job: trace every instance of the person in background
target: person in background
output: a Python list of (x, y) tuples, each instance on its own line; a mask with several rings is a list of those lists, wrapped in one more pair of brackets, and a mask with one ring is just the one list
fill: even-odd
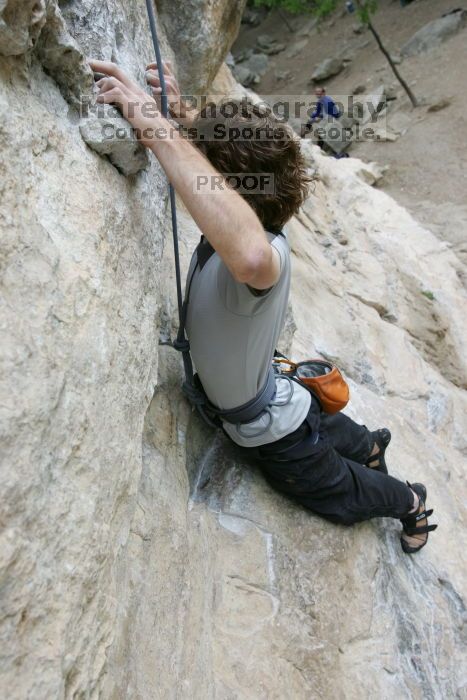
[[(302, 137), (311, 130), (313, 124), (319, 120), (331, 118), (332, 119), (338, 119), (341, 115), (339, 110), (333, 99), (326, 94), (326, 89), (323, 87), (316, 87), (315, 91), (315, 95), (317, 99), (316, 105), (302, 132)], [(318, 139), (317, 144), (321, 148), (325, 147), (322, 139)]]
[(306, 123), (309, 128), (316, 121), (325, 117), (332, 117), (338, 119), (341, 115), (333, 99), (326, 94), (326, 89), (323, 87), (316, 87), (315, 94), (317, 101), (316, 106), (310, 117), (309, 121)]

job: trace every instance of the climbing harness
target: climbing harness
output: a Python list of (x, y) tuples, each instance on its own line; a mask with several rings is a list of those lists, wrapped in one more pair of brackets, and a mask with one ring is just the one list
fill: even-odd
[[(178, 232), (175, 193), (173, 185), (169, 182), (169, 192), (171, 212), (179, 323), (179, 327), (176, 340), (172, 344), (175, 349), (182, 353), (185, 377), (182, 387), (183, 392), (190, 402), (198, 411), (205, 422), (212, 427), (219, 427), (225, 421), (239, 426), (257, 419), (273, 401), (276, 393), (275, 369), (271, 366), (264, 385), (256, 397), (250, 401), (234, 409), (222, 410), (211, 404), (204, 391), (198, 377), (194, 374), (189, 342), (186, 336), (185, 329), (189, 297), (191, 285), (197, 266), (201, 268), (215, 252), (203, 236), (196, 250), (196, 264), (187, 283), (187, 291), (183, 300), (182, 291), (178, 239)], [(163, 117), (168, 118), (168, 100), (163, 66), (157, 32), (155, 13), (152, 4), (153, 0), (146, 0), (146, 4), (150, 28), (159, 74), (161, 89), (161, 110)], [(269, 412), (269, 424), (272, 419)], [(265, 432), (268, 426), (260, 431)]]
[[(289, 381), (290, 389), (288, 399), (279, 401), (275, 399), (276, 389), (276, 373), (273, 365), (271, 365), (263, 387), (253, 399), (242, 405), (232, 409), (221, 410), (211, 404), (203, 390), (198, 376), (194, 375), (195, 388), (201, 392), (204, 403), (203, 409), (215, 424), (220, 425), (222, 420), (236, 425), (238, 432), (242, 434), (241, 426), (258, 418), (263, 414), (268, 416), (267, 425), (258, 427), (255, 437), (265, 433), (271, 424), (272, 417), (268, 406), (283, 405), (289, 402), (293, 393), (293, 384)], [(187, 281), (186, 292), (182, 310), (182, 320), (179, 330), (177, 340), (185, 336), (185, 327), (192, 282), (197, 269), (201, 271), (215, 253), (214, 249), (203, 235), (196, 249), (193, 265)]]

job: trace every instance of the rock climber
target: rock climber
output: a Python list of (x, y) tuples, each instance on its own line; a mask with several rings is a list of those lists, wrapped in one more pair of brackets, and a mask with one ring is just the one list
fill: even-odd
[[(205, 238), (192, 260), (186, 328), (198, 377), (211, 403), (227, 411), (252, 402), (269, 373), (274, 350), (285, 321), (291, 274), (290, 248), (282, 228), (299, 209), (306, 196), (309, 179), (300, 150), (300, 143), (289, 127), (252, 104), (229, 103), (229, 110), (186, 112), (171, 65), (163, 64), (173, 119), (189, 125), (194, 142), (179, 132), (161, 115), (157, 101), (161, 93), (159, 67), (152, 63), (145, 73), (154, 97), (132, 81), (116, 64), (92, 60), (91, 68), (105, 76), (96, 83), (99, 89), (98, 102), (116, 105), (130, 122), (142, 144), (153, 152)], [(331, 522), (349, 525), (380, 516), (402, 520), (401, 546), (406, 553), (418, 552), (427, 542), (428, 532), (436, 528), (426, 521), (432, 511), (426, 511), (426, 489), (421, 483), (407, 484), (388, 474), (384, 455), (391, 437), (387, 428), (370, 431), (341, 412), (333, 416), (324, 414), (316, 398), (302, 385), (296, 384), (292, 393), (289, 382), (279, 374), (275, 376), (274, 395), (266, 409), (247, 423), (222, 422), (226, 433), (263, 472), (270, 485)], [(274, 174), (274, 192), (264, 193), (218, 185), (230, 174)]]

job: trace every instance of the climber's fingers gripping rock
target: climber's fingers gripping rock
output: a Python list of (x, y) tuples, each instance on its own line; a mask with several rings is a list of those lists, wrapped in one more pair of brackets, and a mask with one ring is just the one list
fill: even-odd
[[(180, 96), (180, 90), (173, 71), (172, 65), (170, 61), (163, 61), (163, 71), (168, 95), (176, 95)], [(154, 87), (154, 91), (159, 95), (161, 91), (160, 86), (160, 80), (158, 64), (155, 61), (146, 65), (146, 77), (148, 84)]]
[[(170, 100), (171, 98), (180, 99), (180, 89), (177, 81), (168, 62), (163, 62), (163, 72), (165, 80), (166, 92)], [(146, 78), (147, 82), (151, 87), (154, 96), (159, 96), (162, 92), (161, 82), (159, 69), (157, 63), (153, 62), (146, 67)]]
[(96, 84), (99, 91), (96, 102), (116, 105), (127, 120), (131, 123), (143, 145), (149, 147), (154, 137), (155, 124), (161, 117), (159, 108), (155, 100), (133, 81), (114, 63), (95, 60), (91, 60), (90, 65), (94, 71), (104, 75)]
[(133, 82), (118, 65), (109, 61), (104, 61), (93, 59), (89, 61), (90, 68), (95, 72), (104, 74), (110, 77), (114, 77), (129, 88), (134, 87), (138, 87)]
[[(186, 101), (182, 98), (180, 89), (176, 78), (174, 74), (171, 62), (165, 60), (162, 65), (165, 81), (166, 92), (168, 99), (168, 106), (171, 116), (177, 121), (186, 125), (194, 120), (196, 113), (192, 105), (188, 105)], [(146, 70), (146, 80), (152, 91), (153, 96), (157, 99), (160, 98), (162, 91), (159, 68), (156, 62), (147, 65)]]

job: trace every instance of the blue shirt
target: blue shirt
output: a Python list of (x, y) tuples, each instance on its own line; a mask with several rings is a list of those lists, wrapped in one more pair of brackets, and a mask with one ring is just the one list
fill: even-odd
[(326, 115), (331, 116), (336, 118), (340, 117), (340, 113), (335, 103), (330, 96), (325, 95), (320, 97), (316, 105), (316, 107), (311, 116), (310, 121), (315, 119)]

